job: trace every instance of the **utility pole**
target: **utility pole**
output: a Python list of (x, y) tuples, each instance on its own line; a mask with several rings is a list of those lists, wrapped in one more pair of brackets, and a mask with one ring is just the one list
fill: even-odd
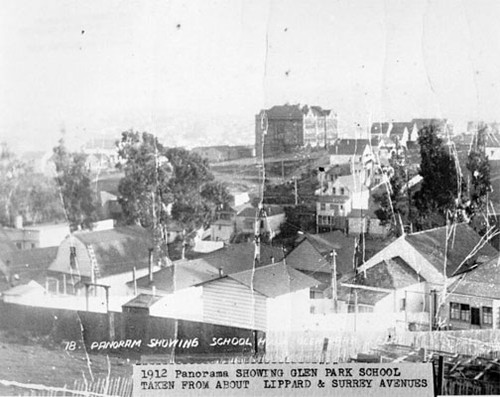
[(299, 205), (298, 204), (298, 192), (297, 181), (297, 177), (294, 177), (294, 188), (295, 202), (295, 206)]
[(336, 255), (337, 255), (335, 250), (332, 250), (331, 255), (332, 259), (331, 264), (331, 269), (332, 273), (331, 278), (332, 296), (334, 308), (334, 313), (338, 313), (338, 302), (337, 281), (337, 274)]

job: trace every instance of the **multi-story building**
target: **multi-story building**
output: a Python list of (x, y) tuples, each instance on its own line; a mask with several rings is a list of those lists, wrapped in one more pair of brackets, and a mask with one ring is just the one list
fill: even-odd
[(261, 157), (263, 149), (265, 156), (271, 156), (283, 153), (289, 153), (299, 148), (308, 147), (324, 147), (334, 142), (338, 135), (337, 126), (337, 115), (331, 110), (327, 110), (317, 106), (311, 106), (287, 105), (275, 106), (269, 109), (265, 109), (256, 115), (256, 155)]

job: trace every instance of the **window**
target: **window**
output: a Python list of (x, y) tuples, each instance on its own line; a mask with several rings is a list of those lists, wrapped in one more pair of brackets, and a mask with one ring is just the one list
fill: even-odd
[(466, 304), (461, 304), (460, 307), (460, 320), (463, 321), (470, 322), (470, 306)]
[(330, 204), (330, 210), (335, 210), (335, 204)]
[(310, 289), (310, 299), (323, 299), (323, 292), (321, 291)]
[(321, 203), (320, 206), (320, 208), (322, 211), (326, 210), (326, 204), (325, 203)]
[(450, 318), (453, 320), (459, 320), (460, 318), (460, 304), (451, 302), (450, 305)]
[[(332, 194), (335, 195), (336, 195), (336, 189), (334, 186), (332, 189)], [(332, 179), (333, 181), (333, 178)]]
[(222, 227), (221, 225), (218, 225), (218, 229), (219, 231), (223, 228)]
[(343, 205), (340, 205), (340, 209), (343, 210), (344, 209)]
[(400, 301), (400, 311), (402, 311), (406, 310), (406, 298), (402, 298)]
[(484, 307), (483, 305), (482, 310), (482, 320), (483, 324), (488, 325), (492, 325), (493, 323), (493, 316), (492, 307)]
[(344, 195), (345, 194), (345, 190), (346, 189), (342, 188), (340, 190), (340, 195)]
[(22, 249), (22, 243), (18, 242), (16, 242), (16, 246), (18, 249)]
[(72, 246), (70, 248), (70, 264), (71, 268), (75, 268), (76, 266), (76, 247)]
[(261, 220), (260, 223), (260, 228), (263, 229), (264, 227), (264, 220)]
[(472, 307), (471, 310), (471, 324), (473, 325), (477, 325), (479, 326), (481, 324), (480, 319), (480, 309), (475, 307)]

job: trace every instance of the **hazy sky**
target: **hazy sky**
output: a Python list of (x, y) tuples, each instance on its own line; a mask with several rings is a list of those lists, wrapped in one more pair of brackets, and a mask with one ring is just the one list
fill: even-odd
[[(15, 147), (53, 147), (63, 127), (69, 136), (83, 138), (84, 134), (101, 135), (134, 128), (170, 136), (173, 143), (192, 138), (197, 142), (254, 142), (254, 115), (262, 108), (287, 102), (315, 104), (337, 110), (344, 131), (351, 132), (356, 122), (365, 125), (370, 121), (419, 117), (445, 117), (455, 120), (477, 119), (500, 120), (500, 1), (432, 1), (322, 0), (298, 1), (231, 0), (147, 1), (5, 0), (0, 3), (0, 140), (6, 140)], [(226, 116), (235, 123), (222, 122)]]

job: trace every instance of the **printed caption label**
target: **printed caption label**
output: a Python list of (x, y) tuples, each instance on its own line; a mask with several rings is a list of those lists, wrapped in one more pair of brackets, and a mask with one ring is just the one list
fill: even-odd
[(309, 392), (316, 396), (428, 396), (434, 396), (432, 364), (428, 363), (346, 364), (313, 364), (297, 363), (291, 364), (270, 363), (266, 364), (138, 364), (133, 367), (134, 396), (147, 397), (170, 395), (171, 396), (302, 396)]

